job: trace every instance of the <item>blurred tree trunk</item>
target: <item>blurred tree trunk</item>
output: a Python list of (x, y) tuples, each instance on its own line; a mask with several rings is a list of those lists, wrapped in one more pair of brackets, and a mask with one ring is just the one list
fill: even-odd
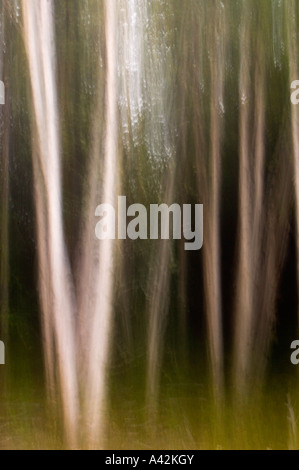
[(7, 342), (8, 328), (9, 294), (9, 162), (10, 130), (9, 120), (10, 110), (10, 100), (9, 85), (7, 79), (7, 66), (6, 55), (4, 50), (5, 32), (5, 25), (4, 4), (2, 4), (0, 31), (0, 79), (4, 82), (5, 86), (6, 101), (5, 104), (0, 106), (0, 143), (1, 147), (0, 168), (0, 258), (0, 339)]

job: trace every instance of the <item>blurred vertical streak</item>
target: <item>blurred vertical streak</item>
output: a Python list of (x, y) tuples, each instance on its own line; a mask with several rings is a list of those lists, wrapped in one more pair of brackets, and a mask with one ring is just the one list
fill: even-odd
[[(55, 63), (56, 57), (53, 18), (53, 1), (22, 0), (22, 4), (25, 44), (29, 65), (35, 120), (33, 128), (36, 132), (37, 150), (33, 151), (33, 158), (38, 157), (34, 164), (35, 177), (40, 178), (35, 184), (35, 189), (38, 193), (38, 204), (36, 201), (37, 221), (42, 224), (38, 231), (39, 250), (47, 249), (47, 255), (39, 251), (39, 259), (40, 267), (44, 266), (39, 273), (41, 283), (48, 281), (42, 277), (49, 275), (49, 284), (43, 287), (41, 292), (43, 316), (47, 316), (51, 313), (51, 320), (43, 323), (45, 328), (50, 327), (51, 331), (45, 333), (49, 350), (47, 354), (48, 360), (52, 360), (50, 337), (52, 333), (52, 324), (54, 336), (59, 375), (59, 390), (62, 401), (64, 420), (65, 436), (70, 447), (77, 447), (78, 415), (78, 390), (76, 372), (76, 364), (74, 324), (75, 305), (72, 293), (71, 276), (64, 238), (61, 201), (60, 147), (59, 126), (55, 72)], [(48, 267), (43, 265), (48, 263)]]
[(273, 49), (274, 63), (276, 68), (282, 69), (282, 60), (284, 47), (283, 38), (283, 14), (284, 4), (289, 0), (272, 0), (272, 33), (273, 39), (272, 43), (273, 45)]
[[(275, 320), (276, 303), (281, 272), (286, 253), (289, 228), (289, 212), (291, 196), (290, 187), (290, 168), (289, 161), (283, 157), (281, 142), (286, 133), (284, 128), (279, 135), (272, 158), (277, 166), (265, 180), (266, 112), (266, 51), (262, 40), (267, 33), (268, 24), (265, 20), (265, 12), (262, 7), (254, 11), (243, 2), (243, 17), (241, 30), (240, 87), (240, 121), (239, 140), (240, 144), (239, 191), (239, 223), (238, 262), (236, 279), (235, 331), (233, 373), (233, 384), (240, 397), (246, 397), (253, 384), (261, 383), (266, 369)], [(257, 30), (254, 38), (249, 34), (251, 22), (256, 18)], [(249, 74), (252, 67), (253, 73)]]
[[(253, 142), (254, 159), (253, 164), (253, 208), (252, 235), (252, 255), (254, 288), (253, 311), (254, 322), (251, 358), (251, 377), (257, 387), (264, 376), (268, 360), (275, 321), (276, 305), (279, 289), (281, 273), (286, 254), (289, 231), (289, 222), (292, 188), (290, 184), (291, 176), (291, 160), (284, 157), (286, 149), (282, 147), (284, 141), (288, 141), (286, 127), (290, 122), (285, 118), (286, 110), (283, 116), (283, 126), (278, 137), (272, 158), (276, 163), (277, 167), (270, 177), (265, 180), (266, 168), (266, 112), (267, 108), (266, 95), (266, 67), (267, 61), (266, 50), (263, 39), (268, 27), (268, 20), (263, 19), (262, 8), (259, 20), (260, 26), (259, 31), (256, 35), (256, 52), (254, 84), (255, 88)], [(282, 35), (275, 32), (279, 36), (272, 39), (277, 42), (277, 48), (282, 50)], [(276, 13), (280, 18), (272, 18), (276, 22), (282, 22), (282, 13), (279, 9)], [(274, 66), (279, 67), (277, 50), (274, 53)]]
[(251, 224), (252, 224), (252, 203), (251, 198), (253, 194), (251, 171), (250, 124), (252, 94), (251, 93), (250, 70), (252, 66), (251, 36), (252, 16), (250, 1), (242, 0), (242, 18), (240, 28), (240, 61), (239, 94), (240, 125), (239, 130), (239, 226), (238, 257), (236, 297), (235, 339), (234, 362), (234, 370), (235, 386), (242, 390), (245, 385), (245, 380), (249, 372), (252, 345), (253, 311), (252, 305), (253, 297), (253, 278)]
[(198, 198), (202, 200), (205, 209), (204, 218), (203, 273), (205, 317), (206, 315), (208, 352), (211, 374), (211, 380), (212, 390), (217, 403), (224, 393), (223, 346), (222, 305), (221, 278), (221, 255), (220, 236), (221, 216), (220, 211), (223, 129), (225, 112), (224, 103), (226, 47), (227, 36), (225, 22), (226, 11), (223, 2), (215, 0), (208, 6), (204, 1), (199, 2), (197, 12), (191, 11), (194, 33), (193, 50), (194, 55), (191, 59), (195, 71), (192, 81), (193, 133), (195, 150), (197, 177), (197, 188)]
[(5, 48), (5, 20), (6, 16), (5, 5), (3, 2), (1, 6), (0, 37), (0, 79), (4, 82), (5, 90), (5, 104), (0, 106), (0, 339), (6, 343), (8, 340), (8, 325), (9, 303), (9, 166), (10, 132), (10, 88), (7, 80), (8, 76), (7, 65), (8, 67), (7, 54)]
[(251, 373), (252, 383), (258, 387), (265, 375), (275, 323), (276, 303), (279, 291), (280, 279), (287, 250), (290, 228), (289, 217), (293, 193), (293, 189), (290, 183), (293, 171), (291, 161), (284, 156), (289, 152), (285, 146), (287, 132), (283, 129), (277, 143), (275, 154), (278, 168), (270, 181), (264, 204), (263, 214), (264, 230), (262, 236), (260, 252), (260, 259), (255, 271), (256, 275), (255, 280), (257, 290), (255, 300), (255, 318), (254, 341), (252, 352), (252, 363), (253, 367)]
[[(103, 447), (105, 440), (108, 384), (107, 375), (110, 355), (113, 319), (112, 315), (115, 260), (115, 240), (98, 240), (98, 265), (93, 276), (90, 280), (96, 287), (94, 302), (90, 313), (87, 364), (87, 370), (85, 388), (85, 403), (87, 444), (90, 448)], [(104, 0), (104, 7), (106, 62), (105, 105), (105, 126), (103, 174), (101, 194), (101, 202), (110, 204), (116, 208), (117, 197), (118, 171), (118, 135), (117, 76), (117, 0)]]
[[(198, 76), (198, 68), (195, 68), (196, 62), (200, 61), (202, 56), (196, 57), (195, 55), (197, 51), (194, 51), (194, 58), (190, 53), (192, 46), (189, 35), (191, 34), (193, 38), (193, 44), (200, 43), (198, 36), (199, 34), (203, 36), (203, 15), (200, 14), (200, 3), (187, 2), (184, 6), (178, 25), (180, 29), (180, 33), (177, 40), (176, 48), (180, 48), (178, 52), (178, 59), (176, 73), (179, 79), (176, 105), (178, 110), (178, 147), (177, 154), (181, 156), (177, 160), (177, 189), (182, 204), (186, 203), (189, 197), (189, 187), (192, 176), (193, 169), (189, 161), (189, 149), (190, 143), (189, 139), (190, 101), (199, 105), (196, 108), (198, 112), (201, 107), (198, 103), (198, 90), (200, 79)], [(178, 315), (179, 355), (181, 363), (186, 367), (188, 356), (188, 318), (189, 310), (188, 287), (190, 280), (188, 273), (188, 253), (184, 250), (185, 239), (179, 240), (178, 262), (179, 266), (178, 279)], [(193, 122), (199, 127), (194, 131), (198, 139), (198, 134), (202, 135), (202, 122), (198, 119)], [(190, 71), (192, 62), (195, 70)], [(199, 201), (202, 196), (199, 190)]]
[(226, 48), (225, 7), (221, 1), (215, 0), (213, 4), (214, 14), (209, 30), (210, 44), (210, 80), (211, 84), (210, 101), (210, 137), (209, 158), (207, 164), (204, 201), (205, 207), (204, 239), (203, 262), (206, 313), (208, 329), (208, 337), (213, 386), (216, 397), (221, 397), (223, 393), (223, 340), (222, 315), (221, 268), (220, 225), (221, 166), (221, 149), (224, 119), (224, 99)]
[(42, 307), (41, 312), (41, 318), (43, 341), (46, 380), (46, 384), (50, 403), (53, 407), (56, 399), (55, 395), (56, 385), (55, 363), (54, 340), (54, 325), (52, 315), (52, 305), (51, 292), (49, 288), (51, 284), (49, 253), (49, 249), (47, 237), (47, 222), (44, 208), (46, 207), (46, 199), (42, 173), (39, 162), (38, 154), (39, 150), (33, 138), (32, 140), (33, 165), (34, 181), (34, 198), (36, 205), (36, 225), (38, 257), (38, 269), (39, 273), (38, 282), (39, 300)]
[[(298, 57), (299, 49), (298, 44), (299, 40), (298, 31), (298, 23), (297, 2), (294, 0), (287, 0), (285, 3), (287, 24), (286, 26), (287, 32), (289, 60), (289, 73), (290, 83), (295, 80), (299, 80), (299, 68), (298, 66), (299, 62)], [(294, 175), (295, 197), (296, 223), (296, 236), (297, 258), (297, 295), (299, 295), (299, 106), (291, 104), (291, 119), (292, 137), (293, 155)], [(298, 322), (299, 320), (299, 303), (297, 307), (298, 313)]]
[[(160, 245), (154, 252), (150, 264), (147, 293), (148, 301), (148, 332), (147, 355), (146, 399), (147, 409), (150, 417), (154, 419), (157, 411), (159, 387), (160, 383), (160, 371), (163, 355), (163, 343), (166, 325), (167, 314), (169, 309), (170, 285), (170, 262), (172, 250), (172, 245), (170, 241), (162, 239), (156, 242)], [(171, 205), (173, 200), (175, 174), (173, 169), (170, 169), (169, 174), (167, 174), (165, 186), (165, 194), (163, 200), (165, 200), (167, 205)]]
[[(103, 109), (105, 106), (105, 82), (106, 78), (101, 67), (101, 62), (102, 58), (100, 54), (96, 59), (97, 67), (96, 100), (91, 121), (90, 140), (91, 142), (87, 167), (86, 186), (84, 196), (81, 225), (80, 230), (80, 244), (75, 276), (76, 281), (78, 304), (78, 323), (77, 327), (78, 343), (80, 347), (80, 354), (78, 357), (79, 367), (79, 371), (84, 383), (86, 379), (87, 371), (86, 365), (89, 359), (90, 338), (89, 333), (92, 326), (92, 319), (90, 313), (94, 308), (95, 297), (98, 295), (99, 285), (94, 281), (97, 279), (99, 262), (99, 241), (96, 239), (94, 230), (95, 226), (95, 210), (99, 202), (103, 202), (101, 193), (104, 183), (103, 175), (105, 144), (105, 119), (103, 119)], [(101, 7), (99, 12), (94, 12), (98, 19), (99, 24), (101, 21)]]

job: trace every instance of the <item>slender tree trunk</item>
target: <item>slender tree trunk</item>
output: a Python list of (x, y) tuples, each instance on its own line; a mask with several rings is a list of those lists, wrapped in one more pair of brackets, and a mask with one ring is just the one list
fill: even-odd
[[(49, 275), (49, 285), (50, 295), (45, 295), (45, 289), (41, 288), (42, 307), (45, 327), (53, 328), (56, 348), (56, 358), (58, 363), (60, 392), (62, 399), (66, 437), (71, 447), (76, 447), (77, 443), (78, 419), (78, 388), (76, 371), (75, 329), (74, 325), (75, 305), (70, 281), (71, 277), (64, 237), (61, 200), (60, 143), (58, 122), (57, 95), (55, 77), (55, 47), (53, 17), (53, 1), (39, 0), (22, 0), (25, 44), (28, 58), (30, 73), (35, 120), (36, 137), (38, 150), (33, 152), (33, 158), (37, 156), (38, 162), (34, 161), (35, 176), (40, 179), (35, 185), (37, 197), (36, 208), (38, 213), (37, 222), (43, 224), (38, 228), (40, 271), (40, 286), (44, 281), (41, 276)], [(52, 331), (43, 333), (47, 339), (48, 358), (51, 358), (50, 336)], [(47, 248), (47, 259), (45, 254), (40, 252)], [(41, 173), (37, 175), (37, 167)], [(52, 319), (48, 318), (50, 311)], [(46, 235), (47, 241), (43, 241)]]
[[(85, 411), (87, 420), (86, 424), (88, 444), (91, 448), (104, 447), (105, 438), (106, 418), (105, 414), (107, 403), (107, 376), (111, 345), (113, 315), (113, 284), (115, 264), (115, 240), (107, 240), (98, 241), (98, 248), (96, 264), (96, 270), (92, 281), (96, 287), (95, 296), (88, 325), (89, 337), (89, 349), (87, 357), (87, 375), (85, 391)], [(106, 70), (105, 122), (103, 177), (101, 200), (116, 207), (118, 178), (118, 120), (117, 95), (117, 0), (104, 0), (105, 22)]]

